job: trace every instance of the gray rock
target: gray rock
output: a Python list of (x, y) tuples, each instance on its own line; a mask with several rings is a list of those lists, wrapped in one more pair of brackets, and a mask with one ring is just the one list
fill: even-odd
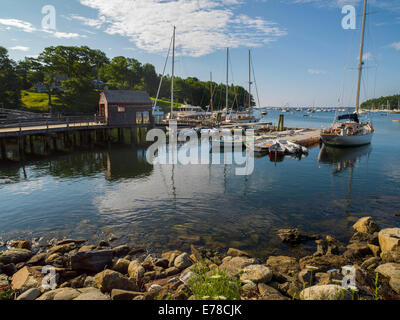
[(3, 265), (0, 269), (0, 273), (3, 273), (7, 275), (7, 276), (11, 276), (17, 272), (17, 269), (14, 263), (10, 263), (10, 264)]
[(110, 292), (114, 289), (129, 290), (134, 291), (138, 291), (138, 287), (136, 283), (135, 279), (130, 279), (118, 272), (111, 270), (104, 270), (103, 272), (99, 273), (94, 277), (97, 287), (103, 292)]
[(33, 253), (29, 250), (25, 249), (13, 249), (5, 251), (0, 255), (0, 263), (7, 264), (12, 263), (17, 264), (21, 262), (25, 262), (31, 258), (32, 254)]
[(9, 284), (9, 277), (5, 274), (0, 274), (0, 287), (7, 287)]
[(189, 255), (186, 253), (184, 253), (175, 258), (174, 265), (174, 266), (179, 269), (185, 269), (189, 267), (193, 264), (191, 260)]
[(307, 288), (301, 291), (300, 296), (301, 301), (302, 300), (352, 300), (352, 294), (341, 286), (337, 285), (329, 284), (331, 285), (318, 285)]
[(140, 262), (137, 260), (131, 261), (128, 267), (128, 274), (129, 276), (138, 280), (142, 279), (146, 271), (145, 270), (142, 266)]
[(48, 291), (44, 293), (39, 297), (35, 300), (53, 300), (56, 294), (65, 290), (65, 288), (59, 288), (57, 289), (53, 289), (55, 290)]
[(289, 300), (288, 298), (284, 296), (277, 290), (272, 287), (267, 285), (263, 283), (259, 283), (258, 285), (258, 289), (262, 300)]
[(362, 217), (364, 218), (360, 218), (353, 226), (354, 229), (358, 232), (372, 234), (379, 231), (379, 227), (375, 220), (371, 217)]
[(310, 235), (303, 232), (296, 228), (291, 228), (289, 229), (281, 229), (277, 231), (278, 235), (284, 243), (291, 244), (291, 245), (298, 244), (312, 240), (316, 240), (320, 237), (316, 235)]
[(81, 293), (81, 292), (76, 289), (70, 288), (61, 288), (64, 290), (61, 290), (55, 294), (53, 300), (62, 300), (67, 301), (72, 300), (78, 297)]
[(96, 289), (92, 289), (88, 291), (83, 293), (74, 299), (75, 300), (92, 301), (101, 300), (110, 300), (110, 297), (102, 293), (100, 290)]
[(256, 260), (252, 258), (240, 257), (234, 257), (230, 259), (224, 259), (222, 264), (219, 266), (219, 270), (226, 272), (227, 275), (231, 277), (239, 275), (239, 271), (244, 269), (244, 268), (248, 266), (256, 263)]
[(86, 277), (86, 278), (84, 282), (84, 286), (85, 288), (92, 287), (96, 287), (96, 283), (94, 277), (90, 276)]
[(381, 265), (375, 269), (375, 273), (376, 272), (388, 278), (389, 278), (389, 284), (394, 291), (398, 294), (400, 294), (400, 263), (387, 263)]
[(34, 300), (40, 296), (41, 295), (41, 291), (37, 288), (31, 288), (23, 293), (19, 296), (18, 296), (16, 300), (23, 300), (30, 301)]
[(296, 273), (300, 270), (299, 264), (296, 259), (296, 258), (285, 256), (272, 256), (267, 259), (266, 265), (268, 266), (274, 271), (278, 272), (282, 274), (287, 274), (292, 275)]
[(111, 300), (128, 301), (132, 300), (137, 297), (143, 295), (143, 293), (141, 292), (130, 291), (117, 289), (113, 289), (111, 293)]
[(243, 268), (243, 272), (240, 276), (240, 279), (242, 282), (247, 281), (251, 281), (255, 283), (267, 283), (271, 280), (273, 275), (271, 270), (267, 267), (263, 265), (250, 265)]
[(126, 274), (128, 272), (128, 268), (131, 261), (127, 260), (128, 259), (123, 259), (121, 258), (116, 261), (113, 267), (113, 270), (117, 271), (123, 274)]
[(70, 256), (70, 260), (71, 268), (74, 270), (80, 271), (99, 272), (108, 266), (112, 265), (113, 251), (111, 250), (101, 250), (97, 251), (91, 251), (79, 252), (75, 253)]
[(243, 251), (233, 248), (229, 248), (227, 254), (227, 256), (237, 257), (239, 256), (250, 257), (250, 256), (247, 252)]

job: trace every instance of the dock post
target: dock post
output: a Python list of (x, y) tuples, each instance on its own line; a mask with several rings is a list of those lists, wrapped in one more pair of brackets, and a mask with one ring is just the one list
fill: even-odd
[(284, 116), (282, 113), (279, 117), (278, 130), (279, 131), (283, 131), (284, 129)]
[(5, 138), (1, 139), (0, 140), (0, 144), (1, 154), (2, 160), (7, 160), (6, 145)]

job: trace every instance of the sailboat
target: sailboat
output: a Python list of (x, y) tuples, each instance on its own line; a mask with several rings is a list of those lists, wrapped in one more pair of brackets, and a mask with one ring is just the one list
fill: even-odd
[[(234, 114), (233, 109), (230, 114), (226, 116), (225, 124), (226, 123), (249, 123), (258, 122), (261, 118), (262, 117), (257, 118), (251, 114), (252, 110), (253, 110), (251, 100), (251, 85), (253, 84), (251, 75), (252, 67), (251, 52), (249, 49), (249, 86), (248, 105), (248, 109), (245, 111), (239, 111), (239, 110), (235, 113)], [(228, 76), (229, 67), (229, 63), (227, 63), (227, 74)], [(227, 53), (227, 61), (229, 61), (229, 50)], [(253, 74), (254, 72), (254, 67), (253, 69)], [(227, 102), (227, 106), (228, 108), (228, 104)], [(227, 85), (228, 87), (228, 82)], [(228, 100), (228, 95), (227, 98)]]
[(364, 6), (361, 37), (360, 53), (358, 71), (358, 79), (356, 101), (356, 109), (354, 114), (348, 114), (337, 117), (329, 129), (321, 130), (321, 139), (325, 145), (336, 147), (356, 147), (370, 144), (372, 140), (374, 132), (374, 128), (370, 122), (363, 123), (359, 121), (360, 107), (360, 96), (361, 78), (363, 66), (363, 60), (364, 42), (366, 18), (367, 0), (364, 0)]

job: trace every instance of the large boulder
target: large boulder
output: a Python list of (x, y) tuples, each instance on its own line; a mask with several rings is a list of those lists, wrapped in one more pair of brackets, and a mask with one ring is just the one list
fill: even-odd
[(106, 267), (112, 265), (113, 254), (113, 250), (100, 250), (98, 251), (92, 251), (78, 252), (70, 255), (70, 263), (73, 270), (79, 271), (98, 272), (102, 271)]
[(25, 249), (12, 249), (10, 250), (4, 251), (0, 256), (0, 263), (5, 264), (13, 263), (16, 264), (21, 262), (25, 262), (31, 258), (33, 253), (29, 250)]
[(378, 231), (379, 231), (379, 227), (375, 220), (372, 217), (368, 216), (370, 217), (365, 217), (361, 218), (353, 225), (353, 229), (354, 229), (358, 232), (372, 234)]
[(379, 232), (379, 242), (381, 250), (382, 251), (381, 256), (387, 254), (385, 253), (389, 253), (391, 254), (395, 257), (400, 257), (400, 228), (387, 228), (389, 229), (384, 229)]
[(349, 291), (338, 285), (329, 284), (331, 285), (318, 285), (307, 288), (301, 291), (300, 296), (301, 301), (302, 300), (352, 300), (352, 295)]
[(36, 269), (28, 267), (24, 267), (21, 269), (12, 276), (11, 281), (11, 288), (14, 290), (18, 290), (22, 292), (23, 292), (32, 288), (40, 288), (42, 284), (43, 276), (41, 272)]
[(232, 258), (225, 258), (222, 263), (219, 267), (219, 270), (226, 272), (227, 275), (231, 277), (239, 275), (239, 271), (243, 270), (244, 268), (248, 266), (256, 263), (256, 261), (254, 258), (238, 257), (234, 257)]
[(285, 256), (270, 256), (266, 262), (266, 265), (270, 267), (272, 270), (281, 274), (287, 274), (292, 275), (300, 270), (299, 264), (296, 259), (296, 258)]
[(134, 278), (137, 280), (137, 281), (142, 279), (146, 271), (139, 261), (137, 260), (131, 261), (128, 267), (128, 273), (129, 277)]
[(267, 267), (263, 265), (249, 265), (243, 269), (243, 271), (240, 276), (240, 279), (242, 282), (251, 281), (255, 283), (267, 283), (271, 280), (273, 275), (271, 270)]
[(138, 291), (138, 287), (135, 280), (127, 277), (118, 272), (111, 270), (105, 270), (99, 273), (94, 277), (97, 287), (103, 292), (110, 292), (114, 289), (129, 290), (134, 291)]
[(379, 266), (375, 269), (375, 272), (380, 274), (389, 279), (389, 284), (392, 288), (397, 294), (400, 294), (400, 264), (398, 263), (387, 263)]

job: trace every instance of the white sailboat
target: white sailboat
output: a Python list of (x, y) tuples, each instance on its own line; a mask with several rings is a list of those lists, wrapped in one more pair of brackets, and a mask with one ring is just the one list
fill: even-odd
[[(360, 113), (360, 96), (361, 78), (363, 66), (363, 61), (364, 41), (366, 18), (367, 0), (364, 0), (364, 8), (362, 26), (360, 52), (358, 71), (358, 80), (356, 100), (356, 108), (355, 113), (337, 117), (336, 121), (332, 124), (330, 128), (325, 130), (321, 130), (321, 139), (325, 145), (336, 147), (353, 147), (367, 145), (371, 143), (374, 133), (374, 129), (371, 123), (361, 123), (358, 116)], [(347, 121), (340, 122), (345, 119)]]

